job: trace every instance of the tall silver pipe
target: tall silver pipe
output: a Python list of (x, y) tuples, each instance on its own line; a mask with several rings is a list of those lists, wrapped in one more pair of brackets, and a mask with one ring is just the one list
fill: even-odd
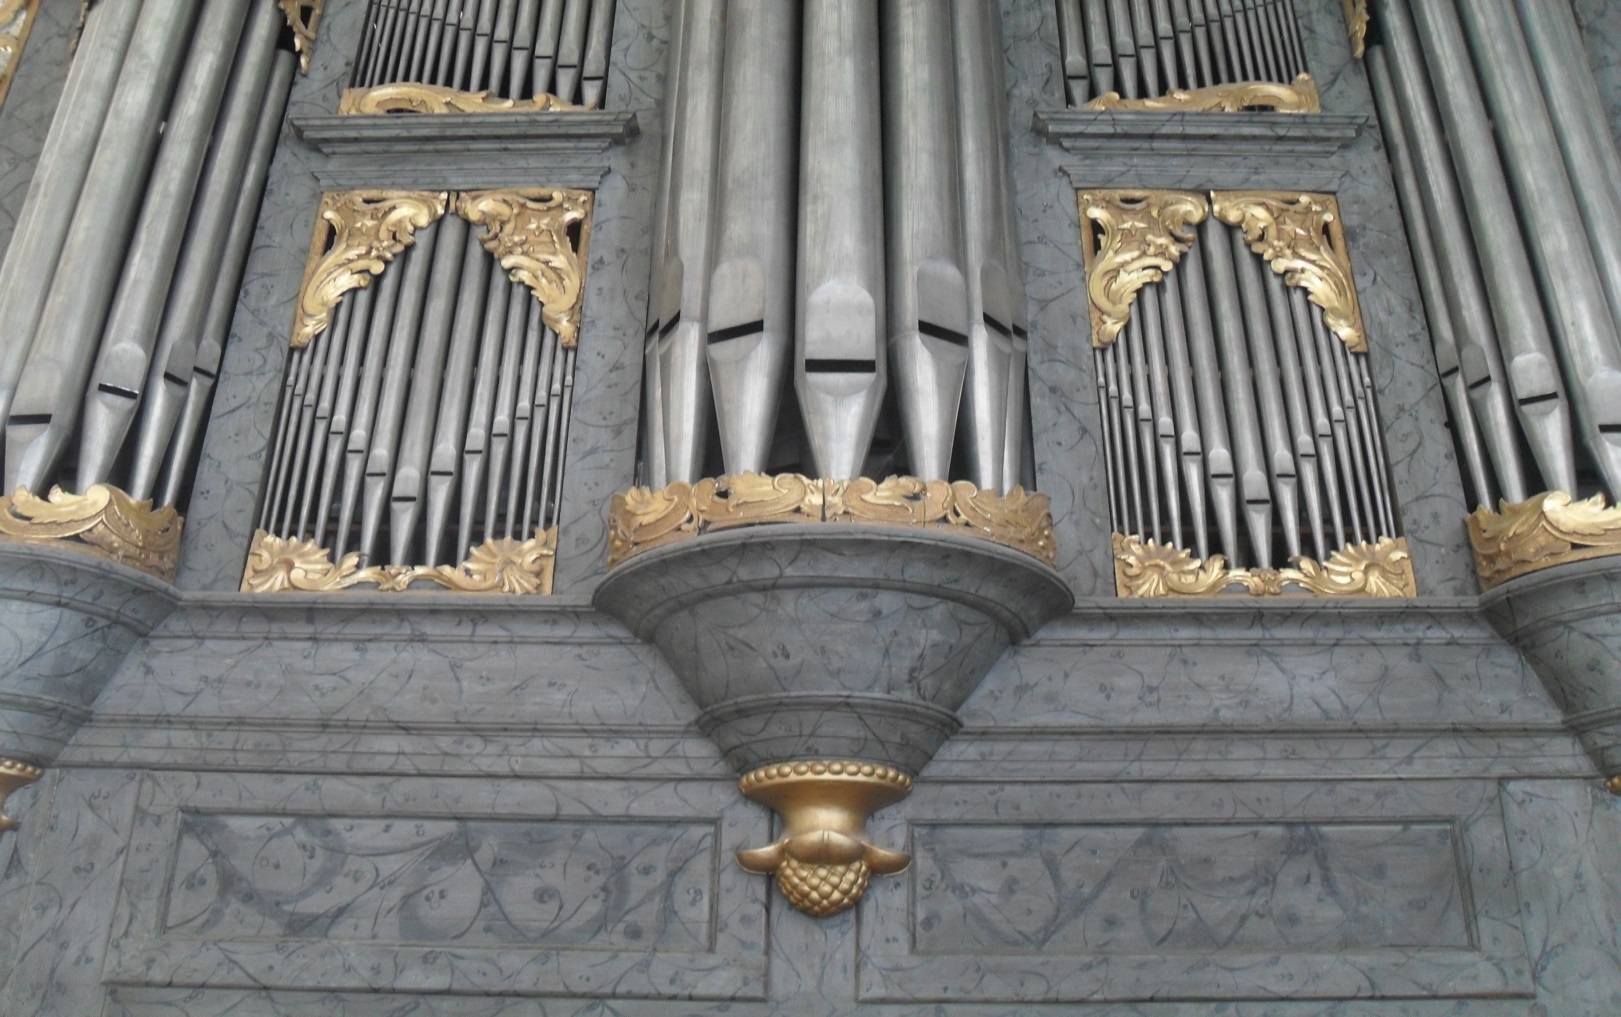
[(520, 374), (522, 367), (530, 314), (537, 312), (532, 298), (519, 286), (510, 286), (506, 297), (507, 307), (498, 380), (490, 432), (490, 448), (486, 470), (488, 479), (485, 494), (485, 540), (495, 539), (499, 535), (510, 536), (510, 514), (503, 515), (504, 497), (508, 490), (507, 464), (515, 428)]
[[(1203, 559), (1210, 555), (1206, 518), (1204, 447), (1198, 413), (1198, 401), (1188, 343), (1188, 333), (1181, 282), (1182, 272), (1174, 271), (1165, 276), (1159, 296), (1168, 370), (1171, 388), (1175, 453), (1189, 510), (1189, 521), (1198, 558)], [(1167, 482), (1174, 491), (1176, 486), (1174, 476)]]
[(1116, 90), (1117, 84), (1107, 0), (1081, 0), (1091, 72), (1091, 94), (1088, 98)]
[(889, 343), (891, 369), (913, 474), (928, 479), (948, 477), (968, 358), (967, 291), (962, 269), (961, 161), (958, 147), (954, 49), (950, 6), (935, 0), (891, 0), (883, 5), (885, 175)]
[(474, 525), (478, 508), (486, 499), (484, 490), (489, 462), (491, 428), (501, 376), (501, 359), (508, 315), (510, 281), (501, 272), (489, 272), (488, 276), (473, 392), (471, 398), (462, 454), (457, 550), (463, 557), (475, 546)]
[(1192, 15), (1189, 0), (1170, 0), (1170, 15), (1175, 47), (1181, 63), (1181, 73), (1177, 76), (1178, 87), (1197, 88), (1203, 85)]
[(523, 510), (518, 523), (518, 538), (525, 538), (533, 531), (538, 517), (545, 515), (545, 502), (549, 496), (551, 476), (555, 462), (555, 437), (560, 421), (562, 394), (562, 373), (564, 361), (555, 332), (548, 328), (543, 332), (543, 355), (536, 381), (536, 401), (531, 423), (532, 435)]
[(465, 246), (453, 321), (435, 416), (426, 481), (424, 564), (438, 564), (445, 560), (460, 561), (461, 553), (444, 554), (444, 546), (450, 538), (451, 505), (455, 494), (466, 440), (473, 374), (479, 355), (488, 306), (486, 302), (494, 260), (474, 235), (469, 237)]
[(1130, 533), (1130, 525), (1126, 515), (1126, 503), (1123, 452), (1118, 434), (1119, 407), (1119, 391), (1113, 381), (1112, 347), (1094, 348), (1095, 382), (1103, 427), (1101, 442), (1106, 468), (1107, 487), (1111, 512), (1111, 527), (1115, 532)]
[[(1317, 475), (1320, 481), (1333, 530), (1333, 548), (1341, 548), (1347, 544), (1345, 517), (1340, 490), (1341, 462), (1336, 453), (1335, 431), (1325, 391), (1324, 371), (1333, 369), (1319, 363), (1312, 319), (1316, 312), (1309, 303), (1306, 292), (1298, 287), (1290, 287), (1288, 295), (1292, 332), (1304, 387)], [(1302, 452), (1300, 459), (1304, 462), (1306, 458)]]
[(1182, 266), (1176, 273), (1183, 297), (1183, 318), (1186, 323), (1190, 360), (1197, 399), (1206, 475), (1212, 509), (1222, 547), (1230, 558), (1239, 554), (1237, 492), (1235, 462), (1221, 386), (1221, 360), (1216, 348), (1215, 328), (1207, 283), (1208, 276), (1201, 247), (1206, 241), (1202, 236), (1184, 255)]
[(1377, 536), (1378, 518), (1370, 482), (1372, 470), (1363, 440), (1363, 433), (1357, 405), (1345, 376), (1337, 364), (1344, 344), (1325, 327), (1320, 313), (1314, 313), (1311, 320), (1325, 392), (1328, 396), (1332, 422), (1336, 433), (1337, 451), (1346, 474), (1345, 495), (1354, 539), (1359, 542)]
[(1057, 0), (1058, 22), (1061, 52), (1065, 77), (1067, 102), (1071, 105), (1082, 105), (1090, 98), (1089, 91), (1090, 54), (1088, 49), (1081, 9), (1081, 0)]
[[(584, 61), (589, 9), (586, 0), (571, 0), (565, 10), (558, 47), (556, 82), (557, 93), (566, 100), (574, 101), (578, 95)], [(713, 67), (700, 71), (705, 82), (719, 78), (726, 5), (720, 0), (691, 0), (696, 4), (691, 16), (696, 18), (689, 25), (693, 41), (701, 47), (693, 55), (708, 54), (704, 58), (713, 62)]]
[[(543, 339), (545, 330), (536, 305), (527, 305), (518, 380), (517, 396), (513, 414), (509, 469), (506, 487), (506, 510), (503, 517), (504, 535), (508, 540), (523, 534), (524, 492), (531, 490), (532, 478), (528, 470), (530, 443), (534, 429), (533, 423)], [(544, 393), (538, 396), (543, 402)]]
[(1160, 517), (1168, 518), (1170, 543), (1179, 547), (1183, 546), (1181, 503), (1178, 493), (1179, 479), (1176, 425), (1165, 345), (1164, 325), (1161, 311), (1163, 290), (1157, 285), (1151, 285), (1140, 296), (1138, 307), (1142, 328), (1141, 332), (1147, 358), (1153, 450), (1150, 456), (1157, 456), (1157, 466), (1149, 462), (1150, 490), (1157, 488), (1163, 492), (1162, 509), (1156, 512), (1155, 532), (1158, 538)]
[[(1571, 439), (1570, 410), (1524, 240), (1512, 215), (1513, 200), (1496, 153), (1497, 140), (1483, 102), (1461, 27), (1451, 3), (1424, 3), (1411, 5), (1430, 70), (1430, 78), (1441, 112), (1487, 284), (1487, 292), (1523, 431), (1546, 483), (1554, 489), (1575, 490), (1575, 459)], [(1386, 21), (1386, 32), (1409, 9), (1406, 0), (1383, 0), (1381, 10), (1397, 13)], [(1392, 66), (1400, 82), (1404, 64), (1399, 58)]]
[(1116, 87), (1126, 99), (1140, 98), (1142, 94), (1138, 69), (1137, 47), (1129, 0), (1108, 0), (1108, 10), (1113, 60), (1116, 71)]
[(1211, 33), (1204, 0), (1177, 0), (1188, 5), (1193, 46), (1196, 63), (1189, 62), (1190, 75), (1197, 66), (1197, 76), (1193, 87), (1205, 87), (1213, 85), (1219, 81), (1218, 68), (1212, 48)]
[[(1277, 519), (1281, 526), (1287, 554), (1291, 558), (1301, 554), (1298, 470), (1294, 458), (1282, 391), (1282, 383), (1265, 283), (1261, 273), (1268, 271), (1251, 251), (1241, 231), (1230, 228), (1227, 233), (1232, 245), (1240, 305), (1243, 309), (1248, 350), (1248, 368), (1253, 381), (1261, 428), (1262, 449), (1271, 486)], [(1263, 568), (1271, 562), (1262, 560)]]
[[(1479, 74), (1515, 197), (1532, 227), (1523, 232), (1568, 371), (1567, 386), (1581, 435), (1609, 491), (1621, 493), (1621, 341), (1592, 248), (1582, 230), (1556, 228), (1553, 224), (1583, 222), (1586, 209), (1579, 201), (1561, 156), (1560, 139), (1554, 128), (1511, 0), (1470, 0), (1457, 8), (1478, 60)], [(1610, 213), (1608, 221), (1588, 222), (1601, 230), (1621, 220), (1601, 185), (1587, 206)], [(1568, 116), (1580, 125), (1582, 114), (1572, 109)], [(1611, 270), (1621, 288), (1621, 264)], [(1611, 238), (1611, 246), (1621, 250), (1621, 238)], [(1478, 150), (1467, 157), (1481, 159)]]
[(508, 72), (518, 0), (500, 0), (495, 14), (489, 61), (488, 86), (497, 95), (519, 98), (508, 90)]
[(371, 325), (379, 288), (365, 287), (347, 298), (354, 303), (353, 314), (347, 333), (346, 347), (339, 370), (337, 387), (324, 430), (324, 446), (318, 478), (317, 513), (312, 529), (313, 539), (325, 547), (330, 547), (326, 536), (338, 480), (342, 473), (345, 459), (344, 453), (361, 375), (371, 336)]
[(309, 532), (309, 539), (320, 541), (321, 534), (308, 529), (320, 484), (330, 433), (330, 424), (339, 389), (343, 383), (343, 369), (354, 346), (354, 330), (365, 327), (365, 319), (356, 320), (355, 312), (360, 303), (358, 292), (353, 292), (339, 305), (332, 327), (320, 337), (324, 350), (319, 374), (320, 386), (311, 385), (313, 407), (308, 434), (300, 442), (300, 454), (307, 457), (307, 462), (295, 466), (295, 473), (302, 478), (298, 502), (298, 521), (294, 532), (302, 538)]
[[(612, 42), (612, 30), (616, 0), (592, 0), (590, 21), (586, 38), (581, 84), (581, 103), (599, 109), (604, 102), (609, 55)], [(572, 369), (568, 375), (566, 400), (572, 400)], [(571, 361), (575, 354), (570, 352)]]
[(187, 53), (196, 7), (182, 0), (146, 0), (63, 247), (59, 265), (13, 397), (7, 422), (6, 489), (43, 490), (78, 419), (79, 403), (141, 207), (141, 197), (158, 148), (164, 117)]
[(1140, 536), (1150, 537), (1157, 521), (1145, 492), (1146, 480), (1143, 460), (1152, 469), (1152, 447), (1147, 423), (1143, 419), (1144, 387), (1138, 352), (1141, 343), (1134, 340), (1134, 333), (1140, 326), (1134, 319), (1127, 322), (1111, 348), (1120, 396), (1120, 437), (1125, 450), (1123, 462), (1126, 469), (1127, 491), (1133, 524), (1132, 532)]
[(302, 401), (303, 387), (307, 383), (310, 360), (310, 347), (291, 350), (287, 367), (282, 380), (282, 390), (278, 401), (269, 460), (260, 501), (259, 527), (278, 534), (280, 530), (275, 527), (287, 475), (286, 465), (290, 460), (292, 434), (296, 427), (293, 423), (293, 415)]
[(493, 37), (497, 9), (501, 0), (479, 0), (479, 8), (475, 24), (474, 39), (470, 60), (468, 89), (475, 91), (487, 89), (494, 42)]
[[(534, 45), (532, 75), (532, 90), (537, 93), (553, 91), (553, 86), (564, 8), (570, 0), (544, 0), (540, 13)], [(676, 43), (672, 38), (671, 45)]]
[[(982, 21), (981, 38), (975, 50), (984, 69), (984, 90), (980, 95), (986, 99), (992, 136), (999, 141), (996, 150), (1000, 168), (994, 193), (1000, 200), (1002, 260), (1008, 291), (1012, 356), (1008, 358), (1001, 490), (1006, 490), (1017, 484), (1032, 490), (1036, 484), (1032, 424), (1029, 409), (1029, 320), (1013, 169), (1012, 132), (1008, 104), (999, 98), (1006, 95), (1005, 61), (997, 55), (1005, 52), (1000, 9), (996, 4), (983, 4), (981, 11)], [(965, 162), (965, 181), (971, 179)]]
[(545, 84), (538, 81), (531, 83), (530, 79), (533, 69), (533, 59), (540, 0), (520, 0), (515, 17), (513, 42), (509, 62), (508, 92), (515, 98), (520, 98), (545, 90)]
[(673, 199), (676, 157), (681, 131), (683, 68), (685, 63), (687, 3), (670, 4), (670, 33), (665, 81), (665, 97), (659, 173), (653, 225), (648, 303), (645, 318), (642, 423), (642, 482), (656, 489), (670, 483), (666, 452), (665, 429), (666, 408), (664, 402), (659, 353), (665, 277), (670, 268), (674, 245), (673, 232), (678, 210)]
[(796, 47), (802, 19), (797, 1), (733, 4), (726, 26), (725, 83), (721, 119), (714, 267), (710, 282), (707, 356), (725, 472), (764, 472), (775, 430), (780, 398), (793, 346), (793, 306), (799, 71)]
[(1185, 87), (1178, 65), (1177, 44), (1169, 0), (1152, 0), (1153, 23), (1159, 62), (1164, 83), (1166, 91)]
[(1266, 271), (1265, 276), (1267, 303), (1275, 345), (1280, 390), (1285, 409), (1289, 443), (1317, 559), (1323, 561), (1330, 550), (1327, 540), (1322, 490), (1319, 480), (1315, 436), (1307, 402), (1306, 383), (1298, 352), (1299, 345), (1292, 314), (1289, 293), (1283, 278), (1274, 272)]
[[(1216, 83), (1226, 83), (1242, 80), (1243, 74), (1236, 60), (1236, 43), (1230, 39), (1230, 10), (1225, 18), (1219, 0), (1202, 0), (1214, 58), (1214, 66), (1218, 76)], [(1194, 0), (1196, 4), (1202, 1)]]
[(1129, 0), (1132, 38), (1135, 44), (1138, 65), (1145, 87), (1145, 95), (1152, 96), (1164, 94), (1156, 52), (1156, 35), (1149, 0)]
[(803, 39), (803, 95), (816, 98), (801, 110), (799, 249), (796, 311), (798, 340), (795, 380), (812, 459), (819, 476), (837, 478), (860, 476), (886, 387), (884, 241), (884, 202), (877, 6), (865, 0), (806, 0)]

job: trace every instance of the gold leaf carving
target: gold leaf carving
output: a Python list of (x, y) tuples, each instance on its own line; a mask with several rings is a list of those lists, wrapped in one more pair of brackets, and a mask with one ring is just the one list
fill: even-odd
[(55, 488), (43, 499), (21, 488), (0, 500), (0, 538), (29, 543), (50, 544), (83, 551), (140, 570), (171, 582), (174, 576), (183, 521), (172, 506), (154, 509), (150, 501), (137, 501), (113, 486), (96, 484), (79, 496)]
[(1352, 352), (1366, 352), (1367, 343), (1337, 202), (1332, 195), (1242, 191), (1214, 193), (1214, 214), (1224, 223), (1242, 228), (1247, 244), (1292, 286), (1305, 287), (1311, 301), (1323, 309), (1325, 322)]
[(1565, 492), (1553, 490), (1519, 503), (1501, 503), (1497, 513), (1481, 506), (1466, 520), (1482, 587), (1488, 589), (1521, 575), (1566, 563), (1621, 553), (1621, 508), (1608, 507), (1602, 494), (1580, 501)]
[(450, 196), (443, 192), (416, 192), (359, 190), (324, 194), (300, 293), (291, 345), (295, 348), (304, 347), (330, 324), (337, 303), (350, 291), (367, 286), (395, 257), (414, 241), (414, 233), (444, 216)]
[(1117, 92), (1108, 92), (1089, 101), (1084, 108), (1091, 110), (1117, 112), (1239, 112), (1262, 109), (1285, 113), (1321, 113), (1320, 93), (1310, 74), (1301, 74), (1290, 84), (1271, 82), (1241, 82), (1188, 90), (1174, 90), (1160, 96), (1137, 99), (1125, 99)]
[(1187, 192), (1110, 190), (1081, 192), (1079, 198), (1094, 347), (1104, 347), (1113, 343), (1128, 322), (1132, 303), (1143, 286), (1162, 281), (1197, 238), (1193, 227), (1207, 218), (1208, 206), (1202, 195)]
[(403, 592), (422, 582), (460, 593), (490, 593), (520, 595), (546, 595), (552, 592), (557, 532), (554, 527), (522, 542), (510, 539), (493, 539), (474, 549), (467, 560), (455, 566), (389, 565), (360, 568), (360, 554), (347, 554), (334, 565), (327, 550), (312, 541), (275, 537), (262, 530), (256, 532), (250, 549), (241, 587), (244, 592), (330, 592), (362, 585), (374, 586), (379, 592)]
[(1230, 569), (1220, 554), (1200, 561), (1185, 550), (1135, 536), (1113, 534), (1117, 595), (1126, 598), (1156, 598), (1218, 595), (1233, 591), (1259, 596), (1308, 595), (1326, 597), (1406, 598), (1418, 596), (1407, 539), (1382, 537), (1373, 543), (1354, 543), (1333, 553), (1325, 563), (1302, 557), (1294, 558), (1292, 566), (1280, 569)]
[(489, 91), (467, 92), (436, 85), (402, 82), (367, 88), (352, 88), (345, 91), (340, 99), (339, 115), (371, 115), (401, 113), (432, 114), (528, 112), (587, 110), (591, 107), (571, 103), (544, 92), (526, 100), (493, 97)]
[(0, 0), (0, 104), (3, 104), (21, 58), (21, 52), (26, 42), (36, 16), (39, 0)]
[[(19, 761), (0, 758), (0, 807), (2, 807), (11, 794), (21, 788), (38, 780), (42, 773), (39, 768)], [(15, 819), (0, 813), (0, 833), (16, 829), (18, 825)]]
[(278, 0), (279, 6), (286, 16), (289, 27), (293, 33), (295, 49), (299, 56), (301, 71), (308, 74), (325, 0)]
[(770, 765), (747, 773), (738, 784), (742, 794), (775, 810), (783, 819), (783, 835), (767, 847), (741, 850), (736, 855), (741, 869), (758, 875), (775, 875), (780, 890), (794, 907), (814, 917), (827, 917), (853, 907), (864, 896), (873, 875), (893, 875), (905, 870), (911, 861), (909, 855), (875, 845), (866, 834), (866, 820), (879, 809), (902, 800), (912, 790), (912, 778), (888, 766), (864, 762), (818, 761)]
[(1049, 499), (1016, 487), (1004, 495), (980, 490), (969, 482), (924, 481), (914, 478), (827, 480), (794, 475), (740, 474), (702, 480), (691, 486), (679, 482), (659, 491), (638, 487), (613, 497), (610, 510), (609, 566), (617, 565), (641, 552), (712, 531), (742, 526), (781, 523), (856, 523), (906, 526), (964, 532), (1011, 547), (1051, 564), (1057, 559)]
[[(481, 242), (509, 272), (512, 280), (529, 287), (543, 304), (543, 318), (565, 348), (577, 345), (580, 307), (583, 300), (583, 275), (593, 195), (585, 191), (555, 188), (467, 192), (457, 197), (456, 212), (471, 223), (487, 228)], [(578, 249), (568, 233), (575, 224), (580, 226)]]
[(1342, 0), (1343, 7), (1354, 57), (1361, 58), (1365, 55), (1367, 34), (1370, 21), (1367, 0)]

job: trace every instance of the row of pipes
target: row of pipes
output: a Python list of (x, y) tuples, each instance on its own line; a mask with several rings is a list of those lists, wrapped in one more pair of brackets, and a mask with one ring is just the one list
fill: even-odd
[(273, 436), (259, 527), (275, 536), (312, 540), (333, 552), (333, 561), (357, 551), (365, 564), (455, 564), (483, 541), (527, 538), (556, 524), (577, 354), (542, 322), (541, 305), (526, 286), (508, 279), (465, 220), (452, 213), (415, 234), (415, 242), (388, 266), (374, 285), (347, 294), (338, 306), (331, 326), (290, 356)]
[(350, 84), (358, 89), (408, 81), (520, 100), (544, 93), (572, 102), (600, 108), (605, 86), (615, 4), (614, 0), (371, 0)]
[(1234, 567), (1273, 568), (1280, 555), (1291, 559), (1305, 553), (1302, 520), (1318, 562), (1350, 543), (1400, 535), (1367, 355), (1352, 351), (1326, 327), (1322, 312), (1250, 250), (1241, 230), (1210, 217), (1176, 269), (1143, 289), (1118, 340), (1094, 351), (1114, 530), (1185, 548), (1188, 535), (1200, 560), (1212, 555), (1211, 522), (1221, 550)]
[(294, 52), (279, 45), (288, 25), (276, 0), (103, 0), (89, 9), (82, 38), (0, 274), (0, 419), (5, 419), (5, 486), (42, 493), (57, 482), (80, 492), (97, 483), (114, 483), (138, 498), (173, 505), (182, 495), (198, 446), (296, 64)]
[(1127, 99), (1156, 98), (1170, 91), (1260, 81), (1287, 83), (1308, 71), (1294, 0), (1056, 0), (1062, 57), (1069, 103), (1077, 106), (1114, 91)]
[(1449, 411), (1476, 504), (1495, 508), (1497, 497), (1518, 503), (1540, 490), (1621, 495), (1621, 188), (1621, 160), (1570, 4), (1544, 0), (1374, 0), (1368, 69), (1403, 208)]
[(911, 473), (928, 478), (948, 477), (960, 435), (966, 480), (999, 491), (1028, 479), (1025, 298), (1016, 232), (999, 11), (994, 0), (681, 0), (675, 4), (646, 346), (643, 478), (655, 486), (702, 477), (713, 425), (726, 473), (766, 470), (789, 369), (810, 459), (806, 471), (829, 477), (860, 476), (892, 383)]

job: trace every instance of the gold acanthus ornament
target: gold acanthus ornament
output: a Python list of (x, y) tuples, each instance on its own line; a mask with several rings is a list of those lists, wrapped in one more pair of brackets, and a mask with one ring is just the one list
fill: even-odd
[(307, 540), (275, 537), (260, 529), (253, 537), (241, 586), (243, 592), (268, 593), (291, 592), (331, 592), (368, 584), (381, 592), (404, 592), (421, 582), (459, 593), (523, 595), (547, 595), (552, 592), (557, 534), (555, 526), (525, 541), (494, 539), (474, 549), (467, 560), (455, 566), (395, 565), (360, 567), (361, 555), (350, 553), (333, 564), (329, 550)]
[[(16, 760), (0, 758), (0, 809), (9, 797), (19, 789), (38, 780), (43, 773), (39, 768)], [(0, 813), (0, 834), (17, 828), (17, 821), (6, 815)]]
[(733, 527), (790, 523), (857, 523), (935, 529), (971, 534), (1019, 550), (1051, 565), (1057, 558), (1048, 498), (1016, 487), (1005, 494), (981, 490), (967, 481), (922, 480), (909, 477), (842, 480), (814, 479), (795, 474), (767, 475), (744, 473), (701, 480), (694, 484), (676, 483), (658, 491), (638, 487), (614, 496), (610, 507), (609, 566), (617, 565), (638, 554), (666, 544)]
[(294, 41), (294, 47), (299, 56), (302, 73), (308, 73), (313, 55), (316, 37), (323, 11), (325, 0), (278, 0), (279, 6), (286, 16)]
[(486, 228), (480, 242), (499, 262), (513, 281), (529, 287), (541, 303), (543, 320), (557, 334), (561, 345), (567, 349), (577, 345), (585, 263), (588, 253), (592, 193), (586, 191), (556, 188), (466, 192), (456, 197), (456, 211), (463, 219)]
[(1199, 561), (1188, 551), (1132, 535), (1113, 534), (1117, 595), (1123, 598), (1157, 598), (1218, 595), (1235, 592), (1258, 596), (1304, 595), (1326, 597), (1407, 598), (1417, 597), (1416, 579), (1406, 538), (1382, 537), (1372, 543), (1353, 543), (1335, 552), (1323, 563), (1299, 556), (1290, 567), (1278, 569), (1230, 569), (1221, 554)]
[(341, 96), (338, 111), (339, 115), (374, 115), (400, 113), (431, 114), (459, 114), (570, 111), (586, 110), (590, 107), (567, 102), (553, 95), (542, 93), (524, 100), (495, 97), (489, 91), (467, 92), (437, 85), (403, 82), (367, 88), (348, 88)]
[(1136, 99), (1124, 99), (1119, 92), (1110, 91), (1091, 100), (1083, 108), (1096, 111), (1119, 112), (1241, 112), (1261, 109), (1284, 113), (1318, 113), (1322, 110), (1319, 90), (1310, 74), (1301, 74), (1288, 84), (1260, 81), (1231, 83), (1189, 90), (1173, 90), (1159, 96)]
[(54, 487), (45, 499), (20, 488), (0, 501), (0, 540), (49, 545), (85, 552), (147, 573), (169, 582), (174, 579), (183, 521), (172, 505), (154, 509), (150, 501), (137, 501), (115, 486), (96, 484), (77, 496)]
[(1129, 321), (1133, 303), (1142, 287), (1162, 281), (1196, 241), (1195, 227), (1207, 218), (1209, 206), (1201, 194), (1174, 191), (1102, 190), (1080, 192), (1079, 202), (1088, 293), (1090, 302), (1093, 346), (1101, 348), (1113, 343)]
[(0, 0), (0, 104), (4, 103), (37, 12), (39, 0)]
[(884, 765), (850, 761), (813, 761), (768, 765), (745, 774), (738, 786), (744, 796), (773, 808), (783, 819), (783, 833), (775, 843), (762, 848), (740, 850), (736, 857), (743, 870), (760, 875), (775, 875), (779, 889), (794, 907), (815, 917), (828, 917), (853, 907), (864, 896), (872, 877), (896, 874), (908, 868), (910, 856), (873, 844), (866, 834), (866, 820), (879, 809), (902, 800), (912, 789), (911, 777)]
[(449, 199), (448, 193), (375, 190), (340, 191), (324, 194), (300, 292), (291, 346), (302, 349), (330, 324), (337, 304), (347, 292), (368, 286), (398, 254), (414, 242), (414, 234), (445, 215)]
[(1362, 59), (1366, 50), (1366, 39), (1370, 21), (1367, 0), (1342, 0), (1353, 56)]
[(1496, 513), (1481, 506), (1466, 520), (1481, 586), (1486, 590), (1527, 573), (1576, 561), (1621, 554), (1621, 508), (1608, 506), (1602, 494), (1579, 501), (1566, 492), (1553, 490), (1518, 503), (1502, 502)]
[(1332, 195), (1304, 193), (1239, 191), (1213, 193), (1214, 215), (1221, 221), (1241, 228), (1249, 246), (1292, 286), (1304, 287), (1311, 301), (1323, 310), (1325, 324), (1343, 341), (1350, 352), (1367, 352), (1367, 342), (1337, 202)]

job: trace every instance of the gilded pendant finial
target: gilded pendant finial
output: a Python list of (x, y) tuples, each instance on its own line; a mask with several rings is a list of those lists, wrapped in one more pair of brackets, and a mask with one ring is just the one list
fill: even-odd
[(1290, 285), (1306, 288), (1310, 300), (1324, 311), (1324, 321), (1352, 352), (1367, 352), (1367, 343), (1337, 201), (1332, 195), (1241, 191), (1214, 193), (1214, 215), (1223, 222), (1241, 228), (1251, 249), (1265, 260)]
[(1110, 91), (1091, 100), (1083, 107), (1090, 110), (1117, 112), (1237, 112), (1260, 110), (1284, 113), (1321, 113), (1321, 97), (1314, 80), (1309, 74), (1301, 74), (1290, 84), (1262, 81), (1233, 83), (1188, 90), (1173, 90), (1159, 96), (1136, 99), (1124, 99), (1119, 92)]
[(1166, 273), (1172, 270), (1196, 239), (1194, 227), (1207, 217), (1208, 205), (1203, 195), (1177, 191), (1106, 190), (1081, 192), (1079, 198), (1088, 293), (1090, 298), (1093, 346), (1103, 348), (1114, 342), (1129, 320), (1133, 301), (1144, 286), (1162, 281)]
[(776, 876), (779, 889), (794, 907), (815, 917), (828, 917), (853, 907), (864, 896), (872, 877), (899, 874), (911, 863), (908, 855), (872, 844), (866, 833), (866, 821), (875, 811), (904, 799), (912, 787), (912, 778), (887, 766), (863, 762), (817, 761), (771, 765), (746, 773), (738, 787), (745, 796), (770, 807), (783, 818), (783, 836), (767, 847), (738, 851), (737, 862), (746, 872)]
[(1468, 517), (1467, 523), (1480, 583), (1485, 590), (1528, 573), (1576, 561), (1621, 554), (1621, 507), (1609, 507), (1601, 494), (1581, 501), (1562, 491), (1552, 491), (1518, 503), (1501, 502), (1496, 513), (1482, 506)]
[(1353, 56), (1360, 59), (1365, 56), (1367, 35), (1370, 21), (1367, 0), (1342, 0)]
[(1327, 597), (1407, 598), (1418, 596), (1407, 539), (1383, 537), (1372, 543), (1354, 543), (1335, 552), (1323, 563), (1299, 556), (1290, 567), (1278, 569), (1231, 569), (1220, 554), (1198, 561), (1188, 551), (1132, 535), (1113, 534), (1117, 595), (1123, 598), (1157, 598), (1219, 595), (1235, 591), (1255, 596), (1305, 595)]
[[(486, 227), (481, 242), (509, 273), (512, 280), (530, 288), (543, 305), (543, 320), (558, 336), (562, 347), (577, 346), (592, 199), (590, 192), (557, 188), (465, 192), (456, 199), (456, 212), (471, 223)], [(578, 226), (578, 240), (571, 239), (570, 230)]]
[[(0, 759), (0, 809), (10, 795), (19, 789), (38, 780), (42, 773), (39, 768), (22, 762), (8, 759)], [(0, 834), (17, 828), (17, 821), (6, 815), (0, 813)]]
[(363, 585), (374, 586), (378, 592), (403, 592), (422, 582), (454, 592), (520, 595), (550, 595), (553, 585), (557, 531), (555, 526), (523, 542), (510, 539), (491, 540), (473, 550), (468, 558), (458, 565), (426, 566), (392, 565), (360, 567), (360, 554), (346, 554), (338, 563), (331, 562), (330, 551), (309, 540), (275, 537), (260, 529), (254, 534), (240, 590), (258, 593), (299, 592), (330, 592)]
[(509, 113), (586, 110), (592, 107), (570, 103), (550, 94), (542, 93), (524, 100), (494, 97), (489, 91), (467, 92), (441, 86), (409, 82), (401, 82), (366, 88), (349, 88), (341, 95), (338, 111), (339, 115), (377, 115), (398, 113), (441, 114)]

